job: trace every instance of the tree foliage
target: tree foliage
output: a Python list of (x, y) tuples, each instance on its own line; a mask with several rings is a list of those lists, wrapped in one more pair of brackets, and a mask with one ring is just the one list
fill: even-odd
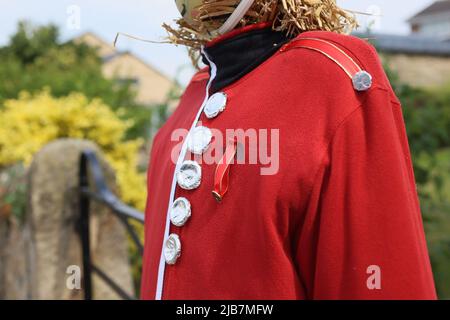
[(56, 97), (66, 96), (73, 92), (82, 92), (89, 98), (100, 98), (107, 104), (114, 108), (125, 106), (136, 106), (134, 100), (135, 96), (130, 83), (111, 80), (104, 77), (101, 68), (101, 61), (95, 49), (83, 44), (77, 44), (73, 42), (61, 42), (58, 29), (52, 25), (35, 27), (26, 22), (20, 22), (16, 33), (11, 36), (9, 44), (0, 49), (0, 105), (3, 100), (17, 98), (20, 92), (24, 90), (31, 93), (37, 92), (46, 87), (51, 88), (52, 94)]
[(401, 83), (395, 73), (386, 68), (392, 84), (397, 95), (402, 103), (414, 168), (416, 181), (420, 199), (428, 244), (436, 285), (440, 299), (450, 299), (450, 84), (439, 88), (429, 89), (415, 88)]

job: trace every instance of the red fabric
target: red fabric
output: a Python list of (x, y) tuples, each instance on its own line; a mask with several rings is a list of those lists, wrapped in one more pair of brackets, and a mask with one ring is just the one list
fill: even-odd
[(351, 78), (356, 74), (361, 71), (360, 66), (355, 63), (345, 52), (335, 45), (327, 41), (321, 39), (317, 39), (309, 38), (303, 39), (299, 39), (291, 42), (282, 50), (287, 50), (298, 47), (317, 51), (325, 55), (337, 63), (349, 76)]
[[(375, 51), (369, 44), (356, 38), (325, 32), (308, 32), (298, 37), (320, 38), (333, 42), (373, 76), (374, 84), (367, 92), (356, 92), (348, 76), (332, 61), (318, 52), (295, 47), (276, 54), (253, 71), (223, 90), (228, 96), (227, 108), (215, 120), (201, 116), (202, 125), (225, 132), (229, 128), (279, 129), (279, 171), (275, 175), (261, 176), (261, 164), (231, 164), (228, 193), (220, 204), (212, 196), (216, 165), (202, 164), (202, 183), (197, 190), (188, 191), (176, 188), (176, 197), (185, 196), (192, 204), (192, 217), (182, 228), (171, 226), (169, 231), (179, 235), (182, 243), (182, 253), (176, 264), (165, 268), (163, 299), (435, 299), (436, 295), (428, 256), (401, 109), (385, 75)], [(191, 82), (181, 100), (179, 107), (155, 138), (148, 174), (148, 203), (146, 211), (145, 248), (143, 266), (142, 299), (154, 299), (174, 164), (170, 161), (172, 149), (179, 142), (171, 142), (172, 131), (179, 128), (189, 128), (203, 99), (206, 84), (204, 80)], [(379, 266), (381, 274), (381, 288), (370, 290), (367, 285), (371, 266)], [(274, 150), (278, 147), (269, 143), (269, 147)]]

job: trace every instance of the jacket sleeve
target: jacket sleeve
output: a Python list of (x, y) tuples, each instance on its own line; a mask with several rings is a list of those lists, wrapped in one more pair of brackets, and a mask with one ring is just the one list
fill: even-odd
[(296, 258), (300, 275), (309, 299), (435, 299), (436, 295), (423, 228), (401, 108), (389, 90), (372, 88), (366, 101), (352, 112), (336, 129), (324, 154), (324, 161), (318, 172), (296, 249)]

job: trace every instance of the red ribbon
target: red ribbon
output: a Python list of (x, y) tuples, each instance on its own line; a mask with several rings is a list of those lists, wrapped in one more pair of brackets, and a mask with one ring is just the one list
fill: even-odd
[(236, 154), (237, 150), (237, 142), (234, 140), (230, 140), (227, 145), (225, 152), (223, 156), (219, 162), (216, 168), (214, 180), (214, 188), (212, 192), (213, 195), (218, 202), (222, 201), (224, 196), (228, 190), (230, 165), (234, 158)]

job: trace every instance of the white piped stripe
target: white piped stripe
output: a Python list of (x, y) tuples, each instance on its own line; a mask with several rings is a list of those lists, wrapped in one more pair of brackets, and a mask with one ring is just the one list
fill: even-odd
[(174, 201), (175, 194), (177, 183), (177, 178), (176, 180), (177, 173), (186, 156), (187, 150), (187, 142), (192, 131), (197, 125), (204, 108), (209, 98), (209, 91), (212, 82), (215, 78), (217, 74), (217, 69), (216, 65), (212, 62), (206, 53), (202, 47), (202, 52), (208, 61), (210, 65), (211, 70), (211, 74), (210, 78), (206, 87), (206, 91), (205, 98), (196, 116), (187, 136), (184, 141), (179, 155), (173, 176), (170, 196), (169, 201), (168, 210), (166, 214), (166, 222), (163, 243), (160, 260), (158, 272), (157, 285), (155, 299), (161, 301), (163, 292), (164, 278), (165, 269), (166, 265), (164, 255), (164, 246), (165, 242), (169, 236), (170, 228), (170, 210)]

